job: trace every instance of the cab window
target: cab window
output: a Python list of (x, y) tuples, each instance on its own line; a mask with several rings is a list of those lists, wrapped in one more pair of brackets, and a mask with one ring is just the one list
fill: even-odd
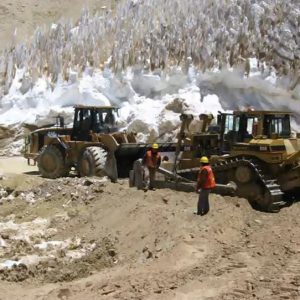
[(254, 118), (248, 118), (247, 121), (247, 134), (250, 135), (256, 136), (257, 134), (258, 118), (256, 117), (252, 117)]
[(278, 118), (272, 119), (271, 124), (271, 134), (277, 134), (280, 136), (289, 136), (290, 134), (290, 125), (289, 118), (285, 117), (286, 118)]
[(234, 116), (232, 115), (227, 115), (226, 117), (225, 124), (224, 133), (227, 134), (228, 132), (233, 130), (234, 128)]

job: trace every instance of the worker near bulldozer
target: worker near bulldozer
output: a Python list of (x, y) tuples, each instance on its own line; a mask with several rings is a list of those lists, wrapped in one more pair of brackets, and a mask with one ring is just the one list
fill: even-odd
[(202, 215), (202, 216), (208, 213), (209, 211), (209, 195), (212, 189), (214, 189), (216, 185), (215, 180), (214, 174), (211, 167), (209, 163), (209, 159), (207, 157), (203, 156), (200, 160), (201, 166), (200, 165), (200, 170), (197, 178), (196, 191), (199, 195), (197, 209), (197, 215)]
[(146, 184), (146, 189), (154, 190), (154, 182), (156, 174), (156, 172), (159, 167), (161, 163), (161, 155), (159, 151), (159, 147), (158, 144), (154, 143), (151, 148), (151, 149), (147, 151), (143, 159), (143, 164), (145, 171), (144, 180), (145, 178)]

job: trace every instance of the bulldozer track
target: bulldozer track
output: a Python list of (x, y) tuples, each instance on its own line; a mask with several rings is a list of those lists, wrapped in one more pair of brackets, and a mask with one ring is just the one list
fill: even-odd
[[(212, 166), (214, 172), (217, 173), (222, 171), (226, 171), (233, 170), (240, 166), (246, 166), (251, 169), (254, 175), (255, 181), (263, 188), (262, 195), (257, 195), (264, 198), (268, 197), (267, 205), (263, 203), (259, 200), (256, 200), (256, 202), (260, 207), (269, 211), (276, 211), (286, 204), (285, 203), (282, 198), (283, 197), (283, 193), (276, 179), (269, 178), (264, 172), (261, 166), (260, 161), (255, 159), (241, 158), (234, 158), (217, 163)], [(244, 196), (247, 198), (247, 195)]]
[[(221, 172), (227, 172), (235, 170), (240, 166), (247, 166), (253, 173), (255, 180), (250, 183), (254, 184), (258, 184), (262, 189), (262, 193), (259, 195), (257, 195), (256, 203), (263, 209), (272, 212), (278, 211), (282, 207), (287, 203), (283, 199), (284, 194), (281, 189), (279, 183), (278, 185), (277, 180), (269, 177), (265, 174), (262, 168), (259, 160), (246, 158), (233, 158), (218, 162), (212, 165), (212, 168), (216, 176)], [(191, 168), (176, 171), (178, 175), (183, 175), (185, 173), (194, 173), (199, 171), (199, 168)], [(249, 195), (242, 195), (249, 200)], [(239, 183), (236, 184), (239, 186)]]

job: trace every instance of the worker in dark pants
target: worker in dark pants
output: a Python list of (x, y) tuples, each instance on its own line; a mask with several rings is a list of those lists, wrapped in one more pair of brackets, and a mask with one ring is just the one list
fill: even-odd
[(212, 169), (209, 163), (209, 159), (207, 157), (203, 156), (200, 160), (201, 165), (197, 180), (196, 188), (196, 192), (199, 193), (199, 196), (197, 208), (197, 215), (201, 215), (202, 216), (208, 213), (209, 211), (209, 195), (212, 189), (216, 187), (215, 178)]
[(147, 151), (143, 159), (143, 165), (145, 168), (145, 176), (146, 186), (145, 190), (154, 190), (154, 183), (157, 169), (158, 169), (161, 163), (161, 155), (159, 151), (159, 145), (155, 143), (154, 143), (151, 148), (151, 149)]

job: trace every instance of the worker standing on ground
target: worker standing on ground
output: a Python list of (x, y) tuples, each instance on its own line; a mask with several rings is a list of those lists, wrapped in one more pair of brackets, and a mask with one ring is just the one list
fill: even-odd
[(196, 191), (199, 195), (198, 203), (197, 208), (197, 215), (202, 215), (202, 216), (208, 213), (209, 211), (209, 195), (212, 189), (214, 189), (216, 185), (215, 180), (215, 178), (211, 167), (209, 163), (209, 159), (207, 157), (203, 156), (200, 160), (201, 165), (197, 180)]
[(154, 143), (151, 148), (151, 149), (147, 151), (143, 159), (143, 165), (145, 168), (145, 173), (146, 189), (154, 190), (154, 183), (156, 172), (156, 171), (159, 167), (161, 163), (161, 157), (158, 144)]

